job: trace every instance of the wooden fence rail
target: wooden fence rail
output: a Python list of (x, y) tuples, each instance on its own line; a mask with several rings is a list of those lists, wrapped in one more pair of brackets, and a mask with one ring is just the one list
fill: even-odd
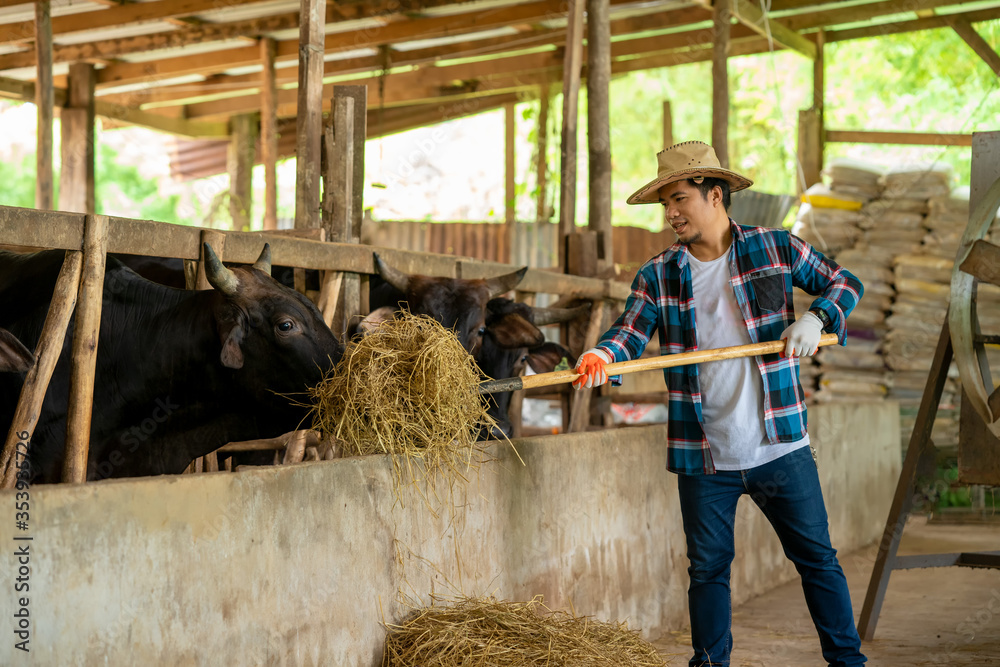
[[(347, 243), (331, 243), (258, 232), (219, 231), (225, 238), (225, 262), (254, 263), (264, 242), (271, 243), (273, 264), (334, 271), (344, 271), (362, 274), (375, 274), (373, 251), (398, 268), (409, 273), (458, 278), (486, 278), (510, 271), (510, 265), (439, 254)], [(202, 228), (109, 216), (107, 252), (198, 260)], [(85, 216), (81, 214), (0, 206), (0, 243), (8, 245), (73, 250), (82, 250)], [(522, 292), (577, 295), (583, 298), (625, 300), (629, 293), (628, 285), (620, 282), (560, 274), (550, 270), (529, 269), (517, 289)]]

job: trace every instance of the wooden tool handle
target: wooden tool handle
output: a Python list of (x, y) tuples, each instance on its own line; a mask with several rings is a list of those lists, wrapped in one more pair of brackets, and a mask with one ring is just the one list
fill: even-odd
[[(785, 349), (786, 340), (777, 340), (732, 347), (704, 350), (606, 364), (605, 369), (609, 377), (622, 374), (729, 359), (778, 353)], [(480, 393), (488, 393), (547, 386), (571, 382), (581, 376), (572, 369), (506, 379), (487, 381), (480, 384)], [(838, 334), (829, 333), (820, 336), (819, 347), (838, 343)]]

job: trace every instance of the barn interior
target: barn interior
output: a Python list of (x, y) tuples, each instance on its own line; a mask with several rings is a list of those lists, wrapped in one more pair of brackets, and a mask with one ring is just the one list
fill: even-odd
[[(528, 306), (589, 307), (574, 322), (539, 327), (576, 356), (592, 346), (622, 310), (636, 266), (675, 241), (674, 234), (612, 225), (610, 81), (619, 75), (704, 61), (712, 63), (711, 137), (705, 137), (727, 167), (732, 120), (727, 60), (741, 55), (793, 52), (812, 63), (811, 105), (796, 117), (798, 193), (746, 192), (734, 196), (731, 216), (739, 222), (779, 228), (798, 202), (796, 232), (863, 277), (869, 304), (852, 315), (847, 348), (824, 350), (800, 372), (834, 545), (847, 572), (863, 646), (874, 665), (974, 665), (1000, 660), (996, 608), (1000, 537), (992, 496), (1000, 481), (1000, 130), (962, 133), (841, 129), (825, 122), (824, 50), (837, 42), (946, 28), (961, 36), (970, 68), (985, 63), (1000, 79), (1000, 56), (975, 25), (1000, 18), (1000, 0), (811, 0), (656, 2), (625, 0), (385, 0), (335, 3), (322, 0), (0, 0), (0, 96), (38, 107), (35, 208), (0, 205), (0, 246), (13, 252), (66, 251), (45, 323), (17, 396), (0, 461), (1, 497), (30, 503), (30, 518), (0, 524), (0, 541), (31, 548), (30, 602), (5, 598), (0, 607), (32, 654), (8, 641), (2, 662), (50, 664), (382, 664), (387, 633), (417, 607), (460, 595), (529, 600), (603, 621), (623, 621), (658, 648), (664, 664), (687, 664), (687, 561), (675, 478), (664, 469), (666, 425), (646, 418), (668, 399), (660, 370), (626, 375), (622, 386), (574, 391), (568, 384), (515, 391), (508, 406), (512, 440), (488, 443), (493, 462), (453, 489), (445, 511), (429, 511), (419, 484), (399, 489), (389, 455), (338, 457), (305, 429), (231, 442), (191, 459), (183, 473), (136, 477), (113, 472), (123, 463), (95, 461), (90, 448), (92, 408), (109, 389), (96, 382), (109, 254), (173, 259), (188, 290), (219, 289), (210, 251), (226, 264), (254, 264), (269, 243), (271, 266), (289, 267), (288, 285), (312, 301), (324, 325), (338, 337), (372, 309), (368, 289), (382, 275), (375, 255), (405, 274), (461, 280), (491, 279), (528, 267), (508, 296)], [(365, 221), (365, 141), (503, 108), (507, 127), (503, 224)], [(206, 228), (96, 214), (95, 126), (105, 127), (143, 127), (173, 136), (170, 172), (183, 179), (227, 173), (230, 228)], [(731, 583), (740, 665), (812, 665), (820, 654), (791, 566), (762, 514), (741, 500)], [(887, 173), (824, 157), (835, 142), (970, 147), (968, 196), (957, 200), (941, 171), (904, 165)], [(64, 346), (72, 359), (60, 484), (20, 484), (19, 470)], [(538, 194), (533, 221), (517, 218), (513, 127), (517, 103), (537, 99), (542, 120), (559, 112), (558, 137), (540, 120), (537, 156), (556, 144), (561, 156), (556, 186), (541, 159), (533, 167)], [(294, 220), (279, 221), (277, 163), (296, 157)], [(250, 231), (253, 166), (264, 167), (263, 229)], [(656, 150), (687, 138), (664, 99)], [(935, 498), (968, 493), (968, 508), (933, 512)], [(238, 465), (232, 453), (265, 452), (272, 465)], [(587, 162), (586, 211), (579, 211), (576, 173)], [(578, 144), (582, 91), (586, 92), (586, 146)], [(954, 479), (934, 477), (944, 459), (955, 461)], [(532, 422), (531, 410), (546, 409), (555, 423)], [(58, 180), (54, 153), (56, 122), (60, 133)], [(800, 293), (795, 311), (808, 309), (809, 297)], [(555, 220), (546, 191), (559, 203)]]

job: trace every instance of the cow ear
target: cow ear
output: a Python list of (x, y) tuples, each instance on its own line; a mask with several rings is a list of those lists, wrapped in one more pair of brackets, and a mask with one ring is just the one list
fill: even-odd
[(545, 343), (529, 351), (528, 363), (532, 370), (538, 373), (552, 372), (562, 361), (565, 357), (570, 368), (575, 367), (576, 360), (570, 351), (560, 344), (552, 342)]
[(22, 344), (18, 338), (5, 329), (0, 328), (0, 372), (26, 372), (34, 362), (34, 357), (28, 349)]
[(522, 347), (531, 347), (539, 345), (544, 342), (544, 334), (533, 324), (516, 312), (505, 315), (497, 322), (491, 323), (488, 327), (488, 331), (499, 347), (507, 349)]
[(242, 326), (236, 323), (226, 336), (224, 340), (220, 357), (223, 366), (233, 369), (238, 369), (242, 368), (244, 361), (242, 351), (240, 347), (244, 333)]

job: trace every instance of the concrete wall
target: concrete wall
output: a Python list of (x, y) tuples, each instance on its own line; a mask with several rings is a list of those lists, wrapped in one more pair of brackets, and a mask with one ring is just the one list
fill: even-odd
[[(686, 561), (674, 476), (666, 472), (662, 425), (588, 434), (556, 436), (515, 442), (525, 466), (506, 447), (497, 448), (498, 461), (483, 468), (467, 488), (436, 488), (440, 497), (452, 493), (456, 511), (442, 507), (435, 518), (412, 485), (394, 497), (391, 464), (385, 457), (365, 457), (232, 474), (224, 473), (32, 488), (30, 531), (14, 531), (12, 516), (0, 523), (7, 594), (0, 596), (0, 664), (377, 665), (384, 634), (381, 621), (397, 621), (406, 611), (399, 598), (426, 601), (428, 594), (487, 593), (519, 601), (541, 593), (549, 606), (628, 622), (651, 636), (686, 624)], [(869, 543), (880, 536), (899, 469), (898, 408), (892, 403), (819, 407), (811, 415), (835, 546), (844, 551)], [(740, 509), (732, 594), (737, 603), (795, 576), (764, 518), (747, 502)], [(15, 534), (31, 536), (30, 613), (32, 621), (30, 655), (15, 650), (13, 586)], [(3, 492), (0, 500), (13, 516), (14, 492)]]

